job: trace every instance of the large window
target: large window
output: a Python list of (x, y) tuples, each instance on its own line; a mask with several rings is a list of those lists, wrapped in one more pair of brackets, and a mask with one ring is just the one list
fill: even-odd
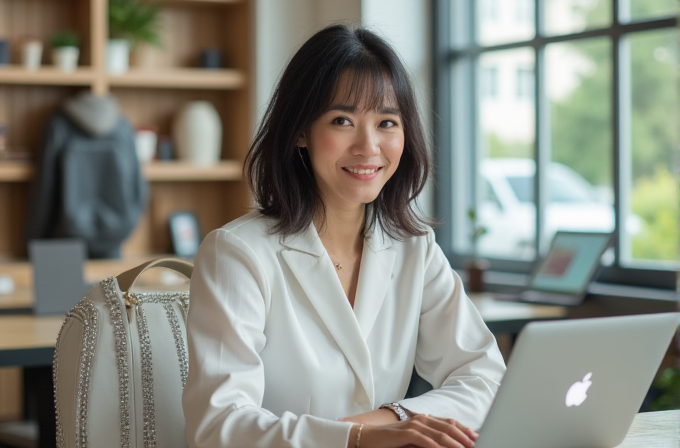
[(472, 251), (468, 211), (474, 207), (479, 223), (488, 230), (478, 241), (478, 253), (491, 261), (492, 269), (525, 272), (546, 249), (556, 230), (614, 231), (614, 248), (607, 258), (609, 265), (603, 274), (604, 281), (662, 287), (674, 286), (680, 240), (678, 183), (676, 179), (679, 150), (677, 16), (678, 0), (437, 0), (435, 10), (436, 111), (440, 120), (436, 125), (438, 214), (446, 223), (437, 230), (439, 240), (455, 266), (460, 266)]

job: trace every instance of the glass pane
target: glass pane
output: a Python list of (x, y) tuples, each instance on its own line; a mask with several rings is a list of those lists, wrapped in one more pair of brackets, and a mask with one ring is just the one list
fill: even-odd
[(621, 12), (622, 22), (627, 20), (634, 21), (672, 16), (678, 15), (678, 0), (628, 0), (620, 2), (622, 10)]
[(630, 159), (627, 165), (631, 167), (627, 174), (629, 191), (623, 191), (627, 212), (625, 232), (627, 236), (624, 240), (627, 244), (623, 249), (624, 259), (663, 261), (669, 262), (678, 260), (679, 227), (678, 192), (675, 157), (678, 140), (677, 51), (676, 47), (677, 35), (674, 29), (640, 33), (629, 36), (630, 96), (627, 102), (630, 106)]
[(545, 187), (547, 191), (547, 207), (545, 212), (544, 241), (550, 241), (556, 230), (591, 231), (610, 231), (614, 229), (612, 140), (611, 129), (612, 112), (611, 99), (611, 45), (608, 39), (598, 38), (547, 45), (545, 53), (546, 94), (549, 104), (550, 153), (551, 158), (545, 178)]
[(476, 8), (478, 40), (481, 45), (490, 45), (532, 39), (535, 34), (535, 21), (534, 0), (478, 0), (475, 2)]
[(534, 167), (532, 158), (535, 138), (534, 69), (535, 63), (533, 50), (529, 48), (485, 53), (479, 57), (479, 143), (480, 177), (478, 181), (479, 223), (487, 228), (487, 233), (479, 239), (479, 253), (485, 257), (533, 259), (535, 253), (534, 247), (535, 231), (535, 209), (532, 202)]
[(544, 25), (544, 33), (548, 35), (558, 35), (575, 33), (590, 29), (599, 28), (609, 26), (612, 22), (611, 10), (612, 12), (611, 0), (543, 0), (545, 14)]

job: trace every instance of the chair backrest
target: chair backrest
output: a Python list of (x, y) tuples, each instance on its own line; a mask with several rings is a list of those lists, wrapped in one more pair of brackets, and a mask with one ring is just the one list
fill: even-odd
[(181, 396), (188, 372), (186, 336), (186, 317), (189, 305), (188, 292), (138, 293), (129, 292), (137, 277), (149, 267), (166, 266), (190, 277), (193, 265), (182, 260), (163, 259), (146, 263), (117, 277), (110, 277), (95, 285), (79, 303), (69, 312), (58, 337), (53, 366), (58, 447), (78, 447), (95, 446), (99, 448), (128, 447), (186, 447), (185, 425), (181, 402)]

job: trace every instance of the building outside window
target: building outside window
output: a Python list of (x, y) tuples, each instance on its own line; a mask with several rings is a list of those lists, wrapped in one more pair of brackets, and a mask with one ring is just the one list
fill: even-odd
[[(609, 281), (659, 287), (673, 286), (678, 263), (679, 229), (677, 166), (679, 153), (677, 76), (678, 64), (676, 17), (678, 10), (677, 0), (520, 0), (495, 3), (496, 15), (489, 21), (488, 3), (471, 0), (436, 0), (435, 7), (436, 88), (439, 93), (434, 103), (440, 120), (436, 130), (438, 188), (448, 190), (437, 197), (437, 214), (446, 224), (437, 228), (438, 238), (454, 266), (460, 266), (471, 250), (467, 212), (472, 207), (488, 232), (479, 241), (479, 253), (491, 261), (492, 269), (527, 272), (535, 259), (544, 253), (556, 230), (615, 232), (614, 246), (605, 261), (610, 265), (602, 276)], [(489, 66), (494, 68), (495, 95), (489, 95)]]

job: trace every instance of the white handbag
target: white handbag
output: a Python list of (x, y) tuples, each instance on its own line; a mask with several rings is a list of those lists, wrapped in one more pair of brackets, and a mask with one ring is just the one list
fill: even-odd
[(181, 401), (181, 397), (188, 373), (188, 363), (186, 337), (186, 319), (189, 303), (188, 292), (131, 293), (131, 288), (141, 273), (152, 267), (167, 267), (190, 278), (193, 268), (192, 264), (179, 259), (165, 258), (148, 262), (114, 277), (109, 277), (93, 287), (87, 294), (68, 314), (59, 334), (55, 350), (53, 369), (57, 447), (133, 448), (140, 447), (186, 447), (185, 424)]

